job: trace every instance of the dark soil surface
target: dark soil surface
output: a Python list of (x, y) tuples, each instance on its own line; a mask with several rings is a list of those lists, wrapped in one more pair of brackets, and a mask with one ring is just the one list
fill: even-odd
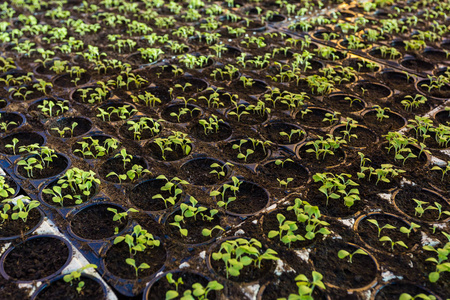
[[(60, 270), (66, 262), (68, 260), (69, 250), (66, 244), (59, 239), (48, 237), (39, 237), (27, 241), (15, 247), (6, 257), (4, 263), (4, 267), (6, 274), (17, 280), (26, 281), (30, 281), (44, 278), (53, 274)], [(47, 255), (50, 253), (55, 253), (55, 255)]]
[(101, 285), (96, 281), (88, 277), (82, 276), (79, 280), (84, 282), (84, 288), (79, 292), (77, 291), (78, 283), (77, 281), (71, 284), (66, 282), (62, 279), (60, 279), (52, 283), (37, 295), (36, 299), (48, 299), (63, 300), (67, 299), (74, 300), (99, 300), (104, 299), (105, 295)]

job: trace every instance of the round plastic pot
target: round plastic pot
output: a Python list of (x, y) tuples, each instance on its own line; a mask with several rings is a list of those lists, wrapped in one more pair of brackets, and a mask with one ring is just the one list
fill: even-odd
[[(10, 247), (2, 256), (0, 262), (0, 274), (7, 280), (12, 280), (17, 283), (32, 283), (38, 281), (46, 281), (50, 280), (60, 274), (62, 270), (66, 268), (72, 260), (73, 252), (72, 246), (70, 244), (67, 240), (61, 237), (53, 235), (36, 235), (29, 238), (22, 242), (17, 245)], [(38, 238), (52, 238), (57, 239), (63, 242), (67, 247), (69, 252), (66, 260), (64, 264), (56, 271), (50, 275), (38, 279), (32, 280), (15, 280), (9, 275), (5, 269), (5, 260), (7, 257), (17, 246), (26, 242)]]
[[(43, 291), (47, 288), (53, 283), (59, 280), (62, 280), (66, 274), (62, 274), (54, 278), (48, 282), (44, 282), (33, 294), (31, 297), (31, 300), (36, 300)], [(107, 288), (103, 282), (98, 278), (89, 274), (83, 273), (80, 279), (82, 282), (83, 278), (88, 278), (94, 281), (100, 285), (102, 289), (103, 295), (102, 299), (108, 299), (107, 296), (108, 292)], [(77, 281), (75, 281), (76, 285)], [(69, 284), (71, 283), (66, 283)]]

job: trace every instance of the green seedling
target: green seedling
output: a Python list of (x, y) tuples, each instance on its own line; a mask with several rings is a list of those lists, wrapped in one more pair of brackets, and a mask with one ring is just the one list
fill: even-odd
[(358, 249), (352, 253), (349, 252), (345, 250), (341, 250), (338, 252), (338, 256), (340, 259), (344, 259), (344, 258), (348, 257), (348, 262), (352, 264), (353, 256), (357, 254), (364, 255), (368, 255), (368, 253), (361, 249)]
[(387, 229), (396, 229), (396, 227), (389, 224), (383, 225), (385, 226), (380, 227), (378, 223), (375, 219), (368, 219), (367, 221), (376, 226), (378, 230), (378, 237), (380, 237), (381, 233), (382, 230)]
[(257, 240), (253, 238), (250, 240), (240, 238), (232, 240), (223, 241), (218, 252), (213, 252), (212, 255), (213, 260), (220, 260), (225, 264), (226, 270), (226, 276), (228, 279), (230, 275), (236, 277), (240, 275), (241, 270), (245, 267), (250, 265), (253, 263), (256, 268), (261, 268), (261, 262), (264, 260), (278, 260), (277, 252), (269, 248), (263, 253), (261, 253), (262, 244)]
[(70, 283), (71, 287), (72, 286), (74, 282), (78, 282), (76, 290), (77, 290), (78, 294), (82, 294), (82, 291), (85, 285), (84, 281), (81, 281), (81, 276), (84, 270), (91, 268), (96, 269), (98, 265), (92, 264), (88, 264), (64, 276), (63, 279), (66, 283)]
[(407, 245), (402, 241), (396, 241), (394, 242), (391, 238), (387, 236), (384, 236), (379, 239), (380, 242), (388, 242), (390, 243), (391, 251), (393, 251), (395, 245), (401, 246), (407, 249), (408, 249)]

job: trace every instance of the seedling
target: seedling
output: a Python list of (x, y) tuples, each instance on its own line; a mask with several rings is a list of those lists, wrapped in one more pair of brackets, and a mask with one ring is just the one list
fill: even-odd
[(410, 234), (414, 229), (422, 227), (420, 225), (416, 224), (413, 222), (411, 222), (411, 224), (409, 228), (403, 227), (403, 225), (400, 229), (401, 232), (407, 234), (408, 239)]
[(204, 134), (206, 135), (219, 132), (220, 124), (225, 122), (221, 119), (217, 119), (219, 118), (215, 115), (213, 113), (210, 118), (209, 116), (209, 119), (201, 119), (199, 120), (199, 124), (203, 126), (204, 130)]
[[(211, 164), (210, 167), (212, 169), (217, 169), (215, 170), (213, 170), (208, 173), (213, 174), (217, 174), (218, 178), (219, 181), (221, 177), (225, 177), (226, 173), (226, 169), (228, 165), (230, 167), (235, 166), (231, 163), (227, 162), (222, 165), (215, 163)], [(221, 170), (216, 170), (219, 169)]]
[(380, 227), (378, 223), (375, 219), (368, 219), (367, 221), (376, 226), (378, 230), (378, 237), (380, 237), (381, 233), (382, 230), (387, 229), (395, 229), (397, 228), (389, 224), (383, 225), (385, 226)]
[(124, 236), (119, 236), (114, 239), (114, 244), (117, 244), (123, 241), (128, 245), (131, 258), (138, 252), (144, 252), (148, 248), (152, 249), (152, 248), (160, 246), (160, 241), (154, 238), (154, 236), (144, 229), (139, 225), (134, 226), (131, 234), (127, 234)]
[[(18, 212), (14, 212), (10, 215), (12, 220), (17, 220), (20, 218), (24, 223), (27, 222), (27, 219), (30, 211), (40, 205), (39, 201), (33, 200), (26, 196), (16, 199), (7, 199), (2, 201), (2, 203), (6, 203), (3, 207), (3, 212), (1, 215), (3, 222), (9, 217), (6, 213), (10, 208), (10, 204), (14, 204), (12, 210)], [(24, 200), (29, 203), (25, 204), (23, 200)]]
[[(225, 184), (218, 190), (214, 190), (210, 192), (210, 196), (221, 196), (221, 200), (218, 201), (217, 204), (220, 207), (224, 207), (226, 211), (228, 205), (232, 202), (236, 200), (238, 190), (243, 181), (240, 181), (237, 177), (233, 176), (232, 179), (232, 184)], [(228, 190), (233, 193), (233, 196), (228, 196), (226, 200), (225, 201), (225, 197), (226, 195)]]
[(77, 287), (76, 289), (79, 294), (81, 294), (85, 284), (84, 281), (80, 281), (81, 277), (83, 271), (90, 268), (96, 269), (98, 265), (92, 264), (88, 264), (76, 270), (71, 272), (70, 274), (66, 274), (63, 278), (64, 281), (72, 286), (74, 282), (78, 282)]
[(358, 249), (352, 253), (349, 252), (345, 250), (341, 250), (338, 252), (338, 256), (340, 259), (344, 259), (344, 258), (348, 257), (348, 262), (351, 263), (352, 263), (353, 256), (357, 254), (364, 255), (368, 255), (368, 253), (361, 249)]
[(408, 249), (407, 245), (402, 241), (401, 240), (397, 241), (394, 242), (391, 238), (387, 236), (384, 236), (379, 239), (380, 242), (388, 242), (390, 243), (391, 251), (393, 251), (395, 245), (401, 246), (407, 249)]
[(99, 140), (92, 137), (84, 137), (82, 142), (76, 142), (81, 145), (81, 149), (74, 150), (74, 153), (81, 153), (85, 159), (91, 156), (96, 159), (104, 156), (115, 150), (119, 147), (119, 141), (114, 138), (109, 138), (104, 141), (103, 145), (100, 145)]
[(334, 137), (330, 134), (327, 134), (327, 138), (325, 139), (321, 136), (317, 136), (317, 139), (306, 143), (306, 146), (312, 146), (305, 150), (308, 153), (314, 153), (317, 160), (320, 160), (322, 155), (322, 160), (324, 160), (327, 154), (332, 155), (339, 149), (341, 144), (345, 144), (346, 142), (345, 140), (339, 137)]
[(291, 129), (290, 133), (285, 132), (283, 131), (279, 132), (280, 136), (284, 136), (288, 137), (288, 142), (291, 143), (292, 138), (296, 135), (298, 135), (298, 137), (302, 137), (301, 136), (306, 134), (306, 132), (301, 129)]
[(406, 293), (402, 293), (399, 298), (399, 300), (436, 300), (436, 297), (432, 295), (428, 295), (421, 293), (414, 296), (409, 295), (411, 294)]
[(285, 216), (279, 213), (278, 215), (277, 213), (277, 219), (279, 223), (279, 230), (273, 230), (268, 233), (268, 236), (270, 239), (276, 237), (274, 236), (278, 236), (280, 241), (288, 245), (289, 249), (290, 247), (292, 242), (301, 241), (305, 240), (306, 239), (299, 234), (296, 234), (293, 232), (298, 230), (298, 227), (295, 221), (286, 220)]
[[(214, 291), (218, 291), (223, 289), (223, 285), (222, 285), (216, 281), (210, 281), (205, 288), (200, 283), (196, 283), (192, 284), (192, 289), (186, 289), (183, 295), (180, 299), (201, 299), (208, 300), (207, 296), (209, 292)], [(179, 297), (179, 286), (185, 284), (180, 276), (175, 282), (172, 273), (166, 274), (166, 279), (168, 283), (175, 286), (175, 290), (170, 290), (166, 292), (166, 300), (175, 299)]]
[(425, 260), (436, 264), (436, 269), (428, 275), (429, 281), (433, 283), (438, 281), (440, 278), (440, 273), (444, 272), (448, 272), (450, 271), (448, 267), (449, 262), (448, 258), (450, 254), (450, 235), (444, 232), (441, 232), (448, 238), (448, 242), (441, 248), (436, 249), (432, 246), (427, 245), (423, 246), (423, 250), (436, 252), (438, 258), (430, 257)]
[(71, 125), (71, 127), (65, 127), (62, 129), (61, 129), (57, 127), (51, 128), (51, 130), (56, 131), (58, 132), (61, 138), (63, 138), (65, 135), (66, 131), (70, 132), (70, 137), (74, 137), (73, 136), (74, 129), (78, 126), (78, 124), (77, 122), (73, 122)]
[(153, 142), (158, 146), (161, 151), (161, 156), (163, 160), (166, 160), (166, 153), (175, 151), (181, 149), (182, 153), (186, 156), (190, 153), (192, 148), (191, 145), (191, 140), (187, 137), (188, 135), (184, 133), (177, 131), (172, 131), (172, 134), (166, 138), (155, 138)]
[(239, 276), (240, 272), (243, 268), (252, 264), (252, 262), (256, 268), (261, 268), (261, 262), (264, 260), (278, 260), (277, 252), (269, 248), (263, 253), (261, 253), (262, 244), (257, 240), (253, 238), (250, 240), (239, 238), (238, 239), (223, 241), (218, 252), (213, 252), (211, 257), (215, 260), (221, 260), (225, 264), (226, 270), (226, 277), (233, 276)]
[[(198, 202), (194, 197), (190, 197), (190, 204), (182, 203), (180, 206), (181, 214), (176, 214), (174, 217), (174, 222), (168, 224), (178, 228), (182, 236), (188, 236), (188, 230), (182, 227), (182, 223), (184, 223), (190, 218), (194, 218), (194, 220), (197, 220), (197, 215), (201, 216), (203, 221), (211, 222), (214, 218), (214, 217), (219, 211), (215, 209), (209, 210), (205, 207), (201, 206), (197, 206)], [(220, 225), (217, 225), (210, 229), (204, 227), (201, 234), (204, 236), (211, 236), (214, 229), (225, 231)]]
[(164, 202), (166, 208), (168, 208), (168, 202), (169, 204), (174, 205), (177, 198), (182, 192), (182, 189), (178, 187), (181, 184), (188, 185), (189, 183), (188, 182), (177, 177), (173, 177), (170, 181), (166, 176), (162, 175), (159, 175), (156, 179), (160, 180), (164, 180), (166, 181), (165, 186), (161, 187), (161, 191), (167, 191), (171, 196), (167, 198), (165, 198), (160, 194), (155, 195), (151, 198), (154, 199), (162, 199)]
[(144, 102), (145, 106), (152, 107), (154, 107), (158, 104), (156, 103), (160, 104), (162, 103), (161, 99), (155, 96), (151, 93), (147, 91), (144, 91), (144, 94), (138, 95), (137, 97), (133, 95), (130, 95), (130, 96), (133, 100), (133, 102), (137, 103)]
[[(48, 116), (51, 118), (54, 116), (58, 116), (69, 110), (68, 103), (67, 99), (62, 101), (60, 100), (43, 100), (42, 104), (37, 106), (41, 111), (43, 114)], [(56, 110), (53, 114), (53, 108), (56, 108)]]
[[(326, 289), (326, 285), (322, 282), (323, 276), (322, 274), (316, 271), (312, 271), (312, 280), (310, 281), (306, 275), (302, 274), (298, 275), (295, 279), (298, 290), (298, 294), (289, 294), (289, 299), (294, 300), (296, 299), (301, 300), (308, 300), (313, 299), (313, 293), (316, 286), (324, 290)], [(277, 300), (286, 300), (286, 298), (280, 298)]]
[(275, 162), (275, 164), (279, 166), (280, 164), (282, 168), (284, 168), (284, 164), (287, 162), (293, 162), (291, 163), (295, 162), (291, 159), (289, 158), (284, 159), (286, 160), (277, 159)]
[(151, 118), (146, 117), (142, 117), (137, 120), (131, 120), (127, 121), (127, 125), (129, 125), (128, 130), (133, 132), (133, 139), (136, 140), (141, 140), (141, 138), (143, 134), (146, 130), (150, 131), (153, 137), (154, 136), (156, 135), (160, 132), (161, 128), (161, 124)]
[(0, 197), (5, 198), (6, 198), (14, 194), (15, 192), (15, 191), (13, 187), (12, 189), (6, 181), (6, 177), (2, 176), (0, 176)]

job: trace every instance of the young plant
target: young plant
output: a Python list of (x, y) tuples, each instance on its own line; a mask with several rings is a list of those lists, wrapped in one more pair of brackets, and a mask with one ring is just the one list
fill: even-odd
[(379, 239), (380, 242), (389, 242), (391, 248), (391, 252), (392, 250), (393, 252), (395, 244), (396, 245), (401, 246), (407, 249), (408, 249), (407, 245), (402, 241), (401, 240), (397, 241), (393, 241), (390, 237), (386, 236), (384, 236)]
[(144, 252), (148, 249), (152, 249), (160, 246), (160, 241), (157, 239), (150, 233), (146, 230), (142, 229), (141, 225), (135, 225), (131, 233), (125, 235), (119, 236), (114, 239), (114, 244), (120, 243), (124, 241), (128, 245), (130, 257), (126, 259), (126, 263), (135, 269), (137, 279), (139, 270), (145, 269), (149, 268), (148, 264), (142, 262), (138, 267), (135, 260), (135, 255), (139, 252)]
[[(210, 192), (210, 196), (214, 197), (217, 196), (221, 196), (221, 200), (218, 201), (217, 204), (220, 207), (224, 207), (226, 211), (226, 209), (229, 204), (237, 199), (237, 194), (239, 190), (239, 188), (243, 181), (240, 181), (237, 177), (233, 176), (232, 179), (232, 184), (223, 184), (221, 188), (217, 190), (214, 190)], [(229, 195), (232, 192), (233, 196)], [(224, 198), (228, 195), (227, 199)]]
[[(212, 291), (218, 291), (223, 289), (223, 285), (222, 285), (216, 281), (209, 281), (206, 287), (204, 287), (199, 283), (194, 283), (190, 288), (185, 291), (180, 299), (192, 299), (207, 300), (208, 294)], [(166, 274), (166, 279), (169, 284), (175, 286), (175, 290), (170, 290), (166, 292), (166, 300), (176, 299), (180, 296), (179, 291), (179, 287), (185, 284), (180, 276), (177, 280), (173, 280), (173, 273)]]
[[(7, 199), (2, 201), (2, 203), (7, 203), (3, 205), (3, 212), (1, 215), (3, 223), (8, 217), (7, 211), (10, 209), (10, 205), (12, 204), (14, 205), (12, 209), (13, 213), (11, 215), (11, 220), (17, 220), (20, 218), (23, 222), (27, 222), (28, 215), (32, 209), (36, 208), (40, 205), (39, 201), (33, 200), (26, 196), (15, 199)], [(23, 200), (27, 203), (26, 205)]]
[(98, 265), (92, 264), (88, 264), (64, 276), (63, 279), (66, 283), (70, 283), (71, 287), (75, 282), (78, 282), (76, 290), (77, 290), (78, 294), (82, 294), (83, 289), (85, 285), (85, 282), (80, 280), (82, 274), (84, 270), (91, 268), (96, 269)]
[(429, 281), (433, 283), (437, 282), (440, 278), (442, 273), (446, 272), (450, 272), (449, 263), (450, 263), (449, 259), (450, 251), (450, 235), (444, 232), (441, 232), (447, 237), (448, 241), (442, 248), (435, 249), (433, 246), (427, 245), (423, 246), (423, 250), (430, 251), (436, 253), (438, 258), (432, 257), (427, 258), (426, 261), (436, 264), (435, 271), (431, 272), (428, 276), (429, 277)]
[[(191, 218), (197, 221), (197, 215), (201, 216), (203, 221), (210, 222), (214, 219), (214, 217), (219, 211), (215, 209), (209, 210), (205, 207), (201, 206), (197, 206), (198, 202), (194, 197), (190, 197), (190, 204), (182, 203), (180, 206), (181, 214), (176, 214), (174, 217), (174, 222), (168, 224), (178, 228), (181, 235), (186, 237), (188, 234), (188, 230), (182, 227), (182, 223), (183, 224)], [(217, 225), (210, 229), (204, 227), (201, 234), (204, 236), (211, 236), (214, 229), (225, 231), (220, 225)]]
[[(295, 279), (298, 290), (298, 294), (290, 294), (288, 299), (293, 300), (313, 300), (313, 293), (315, 288), (318, 287), (324, 290), (326, 289), (326, 285), (322, 282), (323, 276), (322, 274), (316, 271), (312, 271), (312, 280), (310, 281), (306, 275), (302, 274), (298, 275)], [(277, 300), (288, 300), (285, 298), (280, 298)]]
[(162, 188), (161, 186), (161, 191), (166, 192), (167, 192), (171, 195), (167, 198), (164, 198), (163, 195), (159, 194), (153, 196), (152, 199), (162, 199), (164, 202), (166, 208), (168, 208), (168, 203), (174, 206), (178, 196), (179, 195), (183, 192), (179, 185), (182, 184), (186, 185), (190, 184), (188, 182), (177, 177), (173, 177), (173, 178), (169, 180), (165, 175), (160, 175), (155, 179), (159, 180), (163, 180), (167, 182), (165, 184)]
[(214, 163), (210, 165), (210, 168), (215, 170), (213, 170), (208, 173), (212, 174), (216, 174), (218, 178), (219, 181), (221, 177), (225, 177), (226, 173), (226, 170), (227, 166), (231, 167), (235, 166), (231, 163), (227, 162), (223, 164)]
[(236, 277), (240, 275), (241, 270), (245, 267), (249, 266), (253, 263), (256, 268), (261, 268), (261, 262), (264, 260), (278, 260), (277, 252), (269, 248), (263, 253), (261, 253), (262, 243), (253, 238), (249, 240), (247, 239), (239, 238), (232, 240), (223, 241), (218, 252), (213, 252), (212, 255), (213, 260), (221, 260), (225, 265), (227, 279), (230, 275)]
[(7, 198), (12, 195), (14, 195), (15, 191), (14, 188), (10, 187), (8, 183), (6, 181), (6, 177), (4, 176), (0, 176), (0, 197), (3, 198)]
[(357, 254), (364, 255), (368, 255), (368, 253), (361, 249), (358, 249), (352, 253), (349, 252), (345, 250), (341, 250), (338, 252), (338, 256), (340, 259), (344, 259), (344, 258), (348, 257), (348, 262), (352, 264), (353, 256)]
[(368, 219), (367, 221), (376, 226), (378, 230), (378, 237), (380, 237), (381, 233), (382, 230), (387, 229), (395, 229), (397, 228), (389, 224), (385, 224), (384, 226), (380, 227), (378, 223), (375, 219)]

